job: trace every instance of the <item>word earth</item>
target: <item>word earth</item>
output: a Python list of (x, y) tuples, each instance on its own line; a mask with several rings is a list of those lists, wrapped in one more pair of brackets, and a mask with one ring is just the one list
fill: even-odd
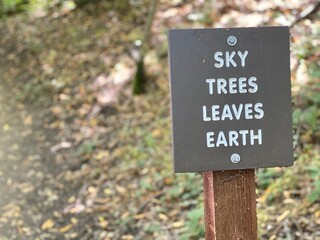
[(213, 132), (207, 132), (206, 136), (207, 138), (207, 147), (210, 148), (224, 146), (224, 147), (233, 146), (245, 146), (248, 144), (247, 143), (251, 145), (255, 145), (255, 140), (260, 146), (262, 143), (262, 130), (260, 129), (259, 128), (256, 134), (254, 130), (244, 130), (236, 131), (232, 130), (226, 133), (222, 131), (219, 132), (217, 136), (217, 137), (216, 141), (214, 137), (215, 133)]

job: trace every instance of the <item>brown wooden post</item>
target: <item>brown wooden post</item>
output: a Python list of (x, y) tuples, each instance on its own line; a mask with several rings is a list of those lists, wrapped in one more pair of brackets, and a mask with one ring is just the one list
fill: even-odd
[(255, 170), (251, 169), (246, 170), (239, 170), (208, 172), (203, 172), (204, 196), (205, 225), (206, 231), (206, 240), (257, 240), (257, 227), (256, 204), (255, 179)]

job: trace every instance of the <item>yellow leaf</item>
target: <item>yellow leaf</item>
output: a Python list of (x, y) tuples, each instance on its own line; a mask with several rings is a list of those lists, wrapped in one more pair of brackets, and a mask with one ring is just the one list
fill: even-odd
[(70, 230), (73, 226), (72, 224), (69, 224), (59, 229), (60, 234), (61, 233), (64, 233)]
[(320, 210), (319, 210), (315, 212), (314, 215), (316, 218), (320, 218)]
[(137, 220), (145, 218), (146, 214), (144, 213), (136, 215), (135, 214), (134, 219)]
[(109, 188), (105, 188), (104, 190), (104, 194), (107, 195), (112, 195), (113, 193), (113, 191)]
[(160, 213), (158, 215), (160, 219), (164, 221), (168, 221), (168, 217), (164, 214)]
[(135, 238), (131, 235), (123, 235), (121, 238), (121, 240), (131, 240)]
[(106, 221), (101, 215), (99, 218), (99, 221), (101, 228), (106, 228), (108, 225), (109, 224), (108, 221)]
[(160, 136), (163, 135), (163, 129), (156, 129), (152, 131), (152, 136), (155, 137), (155, 138)]
[(183, 226), (185, 224), (182, 222), (175, 222), (171, 225), (175, 228), (179, 228)]
[(117, 185), (115, 187), (117, 192), (121, 194), (125, 194), (127, 191), (124, 187)]
[(5, 131), (9, 131), (10, 129), (10, 125), (6, 124), (3, 126), (3, 130)]
[(53, 220), (52, 219), (48, 219), (42, 224), (41, 229), (44, 230), (51, 229), (55, 224)]
[(284, 211), (277, 219), (277, 222), (281, 222), (282, 221), (289, 215), (290, 211), (288, 210)]
[(33, 121), (33, 117), (30, 115), (29, 114), (26, 118), (25, 117), (23, 121), (24, 125), (30, 126), (28, 125), (31, 125)]
[(75, 196), (71, 196), (67, 201), (68, 203), (72, 203), (76, 201), (76, 197)]
[(96, 188), (91, 186), (89, 187), (88, 188), (88, 192), (91, 193), (95, 193), (99, 190)]
[(101, 160), (105, 158), (108, 158), (110, 154), (109, 151), (100, 151), (94, 156), (96, 160)]
[(93, 126), (91, 127), (97, 126), (97, 119), (96, 118), (92, 118), (89, 120), (91, 126)]
[(71, 221), (73, 224), (77, 224), (78, 222), (79, 221), (75, 218), (73, 217), (72, 216)]

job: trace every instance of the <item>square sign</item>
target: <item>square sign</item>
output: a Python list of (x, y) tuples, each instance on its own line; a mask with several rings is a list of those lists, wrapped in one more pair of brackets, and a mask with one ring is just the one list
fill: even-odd
[(248, 169), (264, 167), (289, 166), (293, 163), (292, 115), (289, 50), (289, 27), (264, 27), (260, 28), (197, 29), (169, 30), (169, 52), (174, 152), (174, 166), (175, 172), (191, 172), (217, 170)]

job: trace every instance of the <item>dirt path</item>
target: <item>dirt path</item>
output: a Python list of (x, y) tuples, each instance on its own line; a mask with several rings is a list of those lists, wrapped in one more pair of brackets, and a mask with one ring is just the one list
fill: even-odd
[[(99, 55), (99, 51), (95, 48), (91, 51), (87, 49), (87, 45), (92, 42), (85, 38), (79, 38), (79, 45), (86, 44), (86, 48), (69, 44), (75, 41), (67, 31), (82, 32), (70, 27), (74, 26), (80, 28), (80, 24), (63, 25), (62, 20), (43, 19), (32, 22), (22, 22), (17, 18), (0, 28), (0, 62), (0, 240), (19, 239), (115, 239), (113, 233), (106, 228), (118, 229), (113, 217), (104, 207), (111, 200), (95, 201), (98, 196), (104, 196), (104, 191), (100, 185), (104, 183), (104, 179), (95, 182), (101, 171), (101, 158), (98, 166), (94, 167), (89, 161), (92, 150), (91, 137), (87, 142), (83, 140), (81, 129), (87, 129), (90, 134), (89, 121), (85, 118), (74, 119), (81, 106), (91, 106), (81, 102), (87, 100), (80, 84), (87, 86), (86, 80), (88, 76), (84, 74), (79, 77), (77, 70), (81, 68), (83, 72), (90, 71), (85, 68), (84, 62), (74, 60), (74, 56)], [(99, 66), (90, 66), (90, 70), (95, 74), (100, 73)], [(69, 18), (77, 21), (82, 17), (76, 13)], [(56, 99), (61, 95), (65, 97), (73, 97), (77, 99), (67, 100)], [(68, 83), (69, 79), (75, 79), (80, 82)], [(72, 46), (71, 50), (65, 51), (66, 46)], [(60, 88), (61, 82), (68, 85)], [(62, 89), (66, 89), (65, 93), (60, 95)], [(45, 26), (41, 21), (48, 21)], [(65, 67), (65, 61), (70, 64)], [(65, 42), (57, 41), (62, 38)], [(89, 52), (83, 54), (84, 49)], [(51, 31), (59, 29), (62, 31)]]
[[(76, 12), (67, 17), (56, 19), (49, 18), (25, 21), (15, 18), (0, 26), (0, 40), (0, 240), (17, 239), (116, 239), (114, 232), (118, 231), (119, 236), (125, 234), (116, 221), (126, 208), (114, 208), (113, 213), (106, 207), (120, 201), (121, 195), (115, 197), (113, 193), (113, 174), (106, 175), (110, 167), (105, 150), (95, 163), (92, 157), (94, 149), (100, 149), (93, 140), (92, 132), (106, 136), (104, 128), (97, 128), (97, 118), (90, 121), (85, 116), (91, 109), (92, 101), (87, 92), (89, 75), (96, 76), (105, 70), (99, 57), (105, 46), (92, 45), (96, 37), (87, 33), (88, 27), (81, 24), (84, 12)], [(101, 19), (97, 20), (96, 16), (85, 18), (93, 29), (105, 33), (104, 15), (99, 15)], [(106, 142), (101, 141), (101, 149), (105, 149)], [(102, 157), (105, 164), (102, 172)], [(105, 119), (108, 112), (100, 117)], [(69, 20), (75, 23), (64, 24)], [(84, 74), (79, 75), (79, 68)], [(110, 145), (116, 145), (111, 140)]]
[(35, 109), (25, 105), (17, 103), (13, 97), (12, 90), (2, 82), (0, 86), (0, 124), (1, 128), (0, 149), (0, 229), (0, 239), (36, 239), (37, 236), (40, 239), (52, 239), (58, 236), (60, 232), (50, 233), (42, 230), (50, 230), (54, 225), (53, 219), (63, 207), (69, 195), (66, 191), (63, 181), (59, 178), (59, 174), (62, 169), (55, 161), (55, 156), (51, 153), (50, 148), (53, 143), (53, 133), (44, 128), (43, 125), (45, 118), (45, 111), (41, 109)]

